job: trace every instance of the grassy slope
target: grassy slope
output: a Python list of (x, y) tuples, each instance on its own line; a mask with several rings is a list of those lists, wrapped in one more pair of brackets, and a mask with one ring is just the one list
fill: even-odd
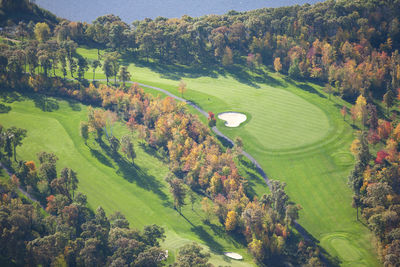
[[(177, 248), (188, 242), (195, 241), (210, 247), (214, 252), (212, 256), (212, 262), (216, 265), (224, 265), (247, 266), (252, 264), (251, 258), (245, 249), (218, 227), (215, 220), (210, 226), (203, 223), (204, 216), (200, 206), (200, 196), (195, 204), (194, 212), (188, 204), (183, 210), (184, 218), (172, 209), (172, 200), (164, 178), (168, 172), (167, 166), (153, 156), (136, 145), (137, 155), (136, 163), (139, 168), (133, 168), (124, 161), (118, 163), (108, 156), (102, 148), (91, 139), (86, 146), (79, 134), (79, 122), (86, 119), (87, 108), (83, 105), (50, 99), (50, 101), (59, 105), (59, 109), (52, 112), (44, 112), (34, 105), (41, 102), (36, 96), (35, 101), (29, 100), (16, 101), (11, 104), (12, 110), (7, 114), (0, 114), (0, 123), (6, 127), (15, 126), (26, 128), (29, 136), (24, 140), (24, 145), (17, 150), (18, 158), (29, 159), (36, 159), (36, 152), (43, 151), (54, 152), (60, 159), (58, 163), (59, 169), (67, 166), (71, 167), (78, 172), (79, 184), (79, 190), (87, 194), (90, 206), (95, 209), (100, 205), (105, 209), (108, 214), (117, 210), (125, 214), (133, 227), (141, 228), (145, 225), (154, 223), (163, 226), (166, 230), (167, 239), (163, 245), (170, 253), (172, 262)], [(216, 251), (235, 251), (245, 256), (245, 262), (231, 262)], [(114, 130), (114, 134), (119, 137), (128, 132), (125, 126), (117, 125)], [(259, 192), (266, 187), (257, 182), (255, 191)]]
[[(240, 136), (244, 141), (245, 148), (260, 162), (269, 177), (287, 182), (287, 190), (293, 201), (301, 204), (303, 208), (299, 222), (316, 238), (321, 241), (321, 245), (331, 254), (338, 257), (342, 265), (378, 265), (371, 241), (371, 234), (364, 226), (355, 220), (355, 210), (351, 208), (351, 192), (346, 183), (348, 174), (352, 167), (353, 157), (348, 151), (354, 134), (348, 122), (344, 122), (340, 115), (339, 111), (344, 102), (335, 98), (330, 101), (318, 86), (308, 83), (296, 83), (281, 76), (267, 72), (261, 75), (245, 72), (228, 74), (205, 70), (199, 75), (183, 68), (158, 69), (156, 64), (149, 63), (141, 66), (130, 64), (129, 69), (132, 75), (132, 80), (164, 88), (178, 95), (177, 86), (181, 77), (188, 83), (188, 90), (184, 97), (197, 103), (204, 109), (217, 113), (227, 111), (237, 111), (246, 113), (250, 120), (236, 129), (231, 129), (224, 126), (223, 122), (218, 121), (219, 128), (230, 137)], [(88, 58), (97, 58), (97, 51), (81, 48), (77, 51)], [(105, 78), (99, 70), (95, 78)]]

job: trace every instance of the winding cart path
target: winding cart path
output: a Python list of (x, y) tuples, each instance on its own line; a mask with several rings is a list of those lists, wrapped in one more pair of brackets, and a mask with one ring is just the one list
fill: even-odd
[[(39, 204), (44, 211), (45, 209), (45, 207), (40, 204), (40, 202), (31, 195), (20, 186), (18, 186), (18, 188), (27, 198), (33, 202), (35, 202)], [(0, 162), (0, 168), (3, 168), (4, 170), (10, 178), (11, 180), (13, 175), (10, 171), (9, 171), (7, 167), (5, 166)]]
[[(140, 83), (137, 84), (140, 85), (140, 86), (150, 88), (161, 92), (179, 101), (185, 102), (186, 103), (194, 108), (207, 118), (208, 118), (208, 113), (204, 110), (194, 103), (188, 100), (187, 100), (175, 95), (168, 91), (164, 89)], [(255, 158), (245, 151), (243, 149), (242, 154), (247, 158), (256, 166), (257, 170), (262, 177), (270, 188), (271, 189), (270, 181), (269, 180), (266, 174), (260, 165)], [(215, 126), (213, 128), (212, 126), (212, 131), (218, 136), (223, 138), (227, 141), (233, 146), (234, 146), (234, 142), (230, 138), (225, 135)], [(129, 82), (132, 83), (134, 82)]]

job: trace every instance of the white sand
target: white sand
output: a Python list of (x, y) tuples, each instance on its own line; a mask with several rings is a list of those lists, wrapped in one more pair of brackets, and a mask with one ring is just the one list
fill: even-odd
[(226, 112), (218, 114), (218, 118), (225, 121), (225, 126), (230, 127), (238, 127), (242, 122), (246, 121), (247, 117), (246, 115), (241, 113), (235, 112)]
[(224, 255), (230, 258), (237, 260), (242, 260), (243, 258), (240, 254), (232, 252), (225, 252)]

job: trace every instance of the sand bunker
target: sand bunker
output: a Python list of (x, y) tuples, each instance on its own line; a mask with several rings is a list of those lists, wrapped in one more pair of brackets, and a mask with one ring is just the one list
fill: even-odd
[(225, 126), (230, 127), (238, 127), (242, 122), (246, 121), (247, 117), (246, 115), (241, 113), (235, 112), (226, 112), (218, 114), (218, 118), (225, 121)]
[(243, 258), (240, 254), (232, 252), (225, 252), (224, 255), (230, 258), (237, 260), (242, 260)]

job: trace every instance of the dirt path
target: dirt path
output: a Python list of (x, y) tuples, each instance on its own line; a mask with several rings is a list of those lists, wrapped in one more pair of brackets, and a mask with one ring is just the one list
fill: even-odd
[[(208, 118), (208, 113), (197, 105), (189, 100), (177, 96), (166, 90), (161, 88), (148, 85), (141, 83), (137, 83), (140, 86), (156, 90), (165, 94), (175, 99), (186, 103), (194, 108), (207, 118)], [(252, 162), (255, 166), (258, 172), (263, 178), (267, 185), (271, 189), (271, 184), (269, 179), (262, 167), (254, 157), (245, 151), (243, 149), (242, 154)], [(305, 240), (310, 241), (316, 243), (314, 237), (309, 233), (296, 221), (295, 222), (294, 226), (298, 232), (302, 235)], [(234, 146), (234, 142), (230, 138), (225, 135), (215, 126), (211, 130), (218, 136), (223, 138), (233, 146)], [(102, 82), (106, 81), (106, 79), (96, 79), (94, 80)], [(131, 84), (135, 83), (134, 81), (129, 81), (125, 82)], [(325, 256), (324, 261), (326, 262)]]
[[(43, 209), (45, 210), (45, 207), (41, 205), (39, 201), (32, 196), (27, 192), (20, 186), (18, 186), (18, 189), (29, 199), (33, 202), (37, 202), (42, 208)], [(8, 169), (9, 168), (5, 167), (1, 162), (0, 164), (0, 168), (3, 168), (10, 178), (11, 179), (13, 175)]]
[[(208, 118), (208, 113), (197, 105), (190, 101), (175, 95), (168, 91), (164, 89), (140, 83), (138, 83), (140, 86), (150, 88), (161, 92), (175, 99), (186, 103), (194, 108), (198, 111), (203, 115)], [(252, 162), (255, 166), (258, 172), (263, 178), (267, 185), (271, 191), (271, 186), (270, 181), (268, 177), (256, 159), (250, 154), (243, 150), (242, 154)], [(302, 235), (305, 240), (310, 241), (315, 243), (315, 240), (310, 233), (309, 233), (295, 220), (294, 226), (298, 232)], [(234, 147), (234, 142), (230, 138), (225, 135), (215, 126), (211, 128), (213, 132), (220, 137), (224, 138), (227, 141)], [(326, 263), (327, 261), (324, 256), (323, 258)], [(128, 83), (133, 83), (132, 81)]]
[[(207, 118), (208, 118), (208, 113), (197, 105), (189, 100), (187, 100), (178, 96), (177, 96), (166, 90), (161, 88), (148, 85), (141, 83), (136, 83), (140, 86), (156, 90), (165, 94), (179, 101), (184, 102), (196, 109), (198, 111)], [(269, 180), (266, 174), (262, 168), (255, 158), (245, 151), (243, 150), (242, 154), (252, 162), (255, 166), (260, 175), (261, 175), (270, 189), (271, 189), (270, 181)], [(234, 146), (234, 142), (230, 138), (225, 135), (215, 126), (213, 128), (212, 126), (212, 131), (218, 136), (223, 138), (233, 146)], [(103, 79), (97, 79), (94, 81), (98, 81), (103, 82), (107, 80)], [(132, 84), (135, 82), (131, 81), (127, 81), (126, 83), (130, 83)]]
[[(168, 91), (161, 88), (156, 87), (147, 85), (146, 84), (138, 83), (140, 86), (149, 88), (162, 92), (175, 99), (186, 103), (194, 108), (207, 118), (208, 118), (208, 113), (197, 105), (190, 101), (182, 98), (173, 94)], [(245, 151), (243, 150), (242, 154), (247, 158), (255, 165), (257, 170), (259, 173), (263, 178), (269, 187), (270, 187), (270, 183), (268, 178), (266, 174), (260, 165), (255, 158)], [(233, 146), (234, 146), (234, 142), (230, 138), (225, 135), (215, 126), (211, 128), (213, 132), (220, 137), (224, 138), (227, 141)], [(132, 83), (134, 82), (129, 82)]]

